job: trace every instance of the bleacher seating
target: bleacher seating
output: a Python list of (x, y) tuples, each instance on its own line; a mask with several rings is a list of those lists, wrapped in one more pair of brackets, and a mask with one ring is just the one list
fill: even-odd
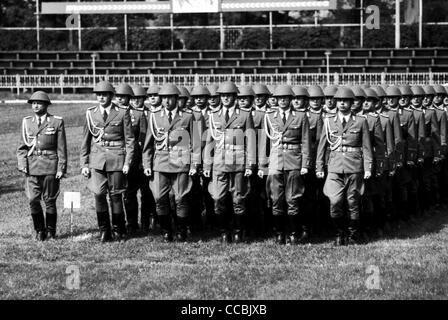
[[(188, 51), (116, 52), (97, 52), (95, 68), (97, 74), (229, 74), (247, 73), (251, 74), (272, 73), (319, 73), (326, 72), (326, 62), (325, 49), (279, 50), (222, 50)], [(349, 73), (384, 72), (448, 72), (448, 49), (442, 48), (421, 49), (417, 48), (400, 49), (333, 49), (330, 58), (330, 72)], [(26, 74), (47, 75), (67, 74), (93, 74), (91, 52), (87, 50), (82, 52), (0, 52), (0, 74), (5, 75)]]

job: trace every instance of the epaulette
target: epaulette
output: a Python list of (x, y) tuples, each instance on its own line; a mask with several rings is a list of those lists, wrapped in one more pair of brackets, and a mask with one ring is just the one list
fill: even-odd
[(186, 113), (192, 114), (194, 112), (190, 109), (183, 109), (185, 110), (181, 110)]
[(424, 111), (421, 109), (413, 108), (412, 111), (422, 112), (421, 113)]
[(24, 119), (29, 119), (33, 117), (34, 116), (25, 116)]
[(91, 106), (93, 107), (89, 107), (88, 110), (92, 110), (98, 107), (96, 106)]
[(378, 114), (374, 112), (369, 112), (368, 115), (369, 115), (376, 118), (378, 117)]
[(321, 114), (322, 113), (322, 109), (316, 111), (310, 108), (309, 107), (308, 111), (315, 114)]
[(277, 111), (270, 108), (266, 110), (266, 113), (275, 113), (273, 112)]
[(250, 108), (239, 108), (239, 110), (247, 112), (251, 112), (253, 110)]
[(389, 115), (384, 113), (379, 113), (379, 115), (384, 117), (385, 118), (389, 118)]
[(212, 113), (216, 113), (220, 111), (221, 109), (222, 108), (218, 108), (220, 109), (210, 110)]
[(336, 117), (336, 113), (325, 113), (324, 116), (328, 118), (332, 117)]
[(57, 119), (61, 120), (64, 119), (60, 116), (53, 115), (54, 118)]
[(115, 105), (115, 107), (120, 109), (127, 110), (131, 108), (128, 106), (121, 106)]
[(306, 109), (305, 108), (301, 108), (299, 109), (294, 109), (294, 111), (301, 112), (306, 112)]
[(403, 110), (405, 110), (409, 112), (412, 112), (412, 110), (406, 107), (404, 107)]

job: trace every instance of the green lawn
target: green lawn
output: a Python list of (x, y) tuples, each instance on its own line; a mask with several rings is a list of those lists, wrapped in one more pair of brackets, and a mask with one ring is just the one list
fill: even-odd
[[(59, 197), (58, 241), (38, 243), (33, 240), (34, 234), (26, 198), (23, 189), (23, 177), (16, 171), (15, 150), (20, 138), (19, 131), (21, 118), (30, 112), (27, 106), (8, 107), (0, 105), (3, 115), (0, 121), (0, 164), (0, 205), (0, 299), (417, 299), (446, 299), (448, 295), (448, 221), (447, 208), (434, 213), (430, 218), (419, 220), (417, 226), (402, 230), (397, 238), (372, 242), (366, 245), (334, 248), (329, 238), (307, 246), (276, 246), (272, 240), (223, 247), (214, 237), (203, 239), (196, 237), (191, 242), (183, 244), (163, 244), (157, 235), (131, 239), (124, 243), (100, 244), (97, 239), (96, 219), (92, 196), (86, 188), (86, 180), (79, 175), (78, 160), (84, 106), (52, 106), (50, 112), (64, 117), (66, 121), (70, 160), (69, 176), (62, 182), (61, 191), (81, 191), (83, 209), (75, 211), (75, 237), (70, 237), (69, 212), (62, 209), (63, 197)], [(70, 265), (78, 267), (80, 272), (80, 288), (73, 290), (67, 289), (67, 269)], [(365, 286), (369, 276), (366, 271), (370, 265), (379, 269), (379, 289), (369, 289)]]

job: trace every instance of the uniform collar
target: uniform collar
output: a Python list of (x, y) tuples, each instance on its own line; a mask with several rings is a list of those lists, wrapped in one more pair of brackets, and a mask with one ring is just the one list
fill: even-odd
[[(176, 115), (178, 111), (178, 107), (176, 107), (172, 110), (171, 111), (172, 116)], [(164, 109), (165, 114), (168, 118), (169, 114), (170, 110), (169, 112), (165, 107)]]

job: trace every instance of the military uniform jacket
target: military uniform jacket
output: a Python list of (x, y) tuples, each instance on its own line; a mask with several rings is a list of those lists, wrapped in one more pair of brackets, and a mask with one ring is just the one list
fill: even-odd
[(394, 161), (395, 163), (399, 162), (403, 163), (405, 160), (405, 154), (404, 147), (405, 145), (402, 132), (399, 114), (396, 110), (389, 110), (384, 108), (378, 112), (379, 114), (387, 117), (391, 125), (394, 138)]
[(443, 106), (439, 106), (433, 105), (435, 111), (439, 127), (440, 139), (440, 152), (437, 157), (440, 157), (447, 154), (447, 116)]
[[(310, 135), (308, 118), (305, 112), (294, 110), (291, 108), (289, 112), (289, 116), (284, 124), (279, 111), (267, 111), (264, 121), (266, 129), (262, 131), (263, 135), (269, 137), (263, 138), (267, 143), (259, 151), (259, 165), (260, 169), (269, 169), (269, 173), (274, 173), (278, 171), (298, 170), (310, 167)], [(269, 153), (266, 151), (268, 147), (269, 144)]]
[(310, 130), (310, 168), (315, 169), (316, 164), (317, 150), (319, 142), (320, 137), (322, 133), (323, 123), (322, 114), (322, 110), (316, 111), (309, 109), (306, 113), (308, 118)]
[(204, 155), (204, 169), (209, 170), (213, 169), (214, 172), (240, 172), (246, 169), (254, 170), (256, 165), (256, 133), (251, 112), (245, 111), (235, 105), (233, 114), (226, 123), (223, 108), (210, 113), (209, 127)]
[(385, 144), (385, 158), (384, 171), (388, 171), (395, 170), (396, 166), (395, 159), (395, 146), (394, 135), (391, 123), (389, 120), (389, 116), (385, 113), (380, 113), (379, 116), (381, 127), (383, 131), (384, 142)]
[(81, 147), (81, 158), (80, 163), (82, 168), (85, 167), (111, 172), (116, 171), (121, 171), (124, 165), (131, 166), (134, 159), (135, 141), (134, 135), (132, 131), (132, 123), (129, 109), (125, 108), (120, 108), (112, 103), (109, 115), (104, 122), (99, 106), (89, 108), (86, 113), (86, 123), (84, 127), (83, 137)]
[(256, 132), (256, 144), (257, 148), (256, 152), (257, 156), (257, 160), (256, 162), (258, 165), (260, 161), (258, 157), (259, 157), (259, 150), (261, 150), (266, 144), (266, 135), (263, 135), (264, 127), (264, 117), (266, 113), (267, 108), (266, 107), (262, 109), (257, 109), (253, 107), (252, 111), (251, 111), (254, 123), (254, 128)]
[(187, 172), (192, 168), (198, 169), (201, 163), (201, 145), (199, 133), (194, 128), (194, 116), (191, 110), (177, 110), (173, 116), (171, 124), (169, 122), (169, 115), (167, 110), (164, 108), (156, 112), (150, 113), (150, 118), (148, 122), (148, 131), (143, 150), (143, 165), (145, 169), (151, 169), (156, 172), (175, 173)]
[(22, 142), (19, 146), (17, 151), (18, 169), (26, 168), (29, 175), (37, 176), (54, 175), (58, 172), (66, 173), (67, 167), (67, 156), (66, 137), (64, 123), (62, 118), (47, 113), (45, 122), (38, 128), (36, 116), (29, 116), (24, 118), (22, 124)]
[(415, 126), (417, 142), (417, 157), (420, 159), (424, 158), (425, 154), (425, 139), (426, 135), (425, 124), (425, 115), (422, 109), (418, 109), (411, 107), (413, 111), (414, 118), (415, 122)]
[(135, 166), (142, 166), (142, 152), (146, 136), (147, 130), (147, 112), (144, 108), (140, 109), (136, 109), (131, 107), (130, 106), (129, 111), (131, 119), (132, 131), (135, 140), (135, 144), (133, 164)]
[(386, 163), (385, 155), (386, 157), (386, 149), (384, 141), (384, 136), (379, 115), (373, 112), (371, 112), (364, 114), (360, 114), (367, 119), (368, 127), (369, 128), (371, 144), (373, 149), (374, 163), (374, 168), (371, 172), (382, 174), (386, 166), (385, 161)]
[(327, 116), (324, 122), (324, 128), (321, 135), (317, 153), (316, 168), (317, 172), (323, 172), (325, 161), (325, 151), (328, 145), (332, 145), (329, 158), (327, 171), (330, 173), (346, 174), (361, 173), (364, 171), (371, 171), (373, 166), (373, 155), (372, 148), (367, 120), (362, 116), (351, 115), (344, 129), (337, 113), (333, 116)]
[(423, 109), (425, 123), (424, 127), (425, 127), (424, 153), (424, 158), (431, 158), (439, 156), (441, 153), (440, 134), (439, 127), (435, 110), (432, 107), (427, 109)]

